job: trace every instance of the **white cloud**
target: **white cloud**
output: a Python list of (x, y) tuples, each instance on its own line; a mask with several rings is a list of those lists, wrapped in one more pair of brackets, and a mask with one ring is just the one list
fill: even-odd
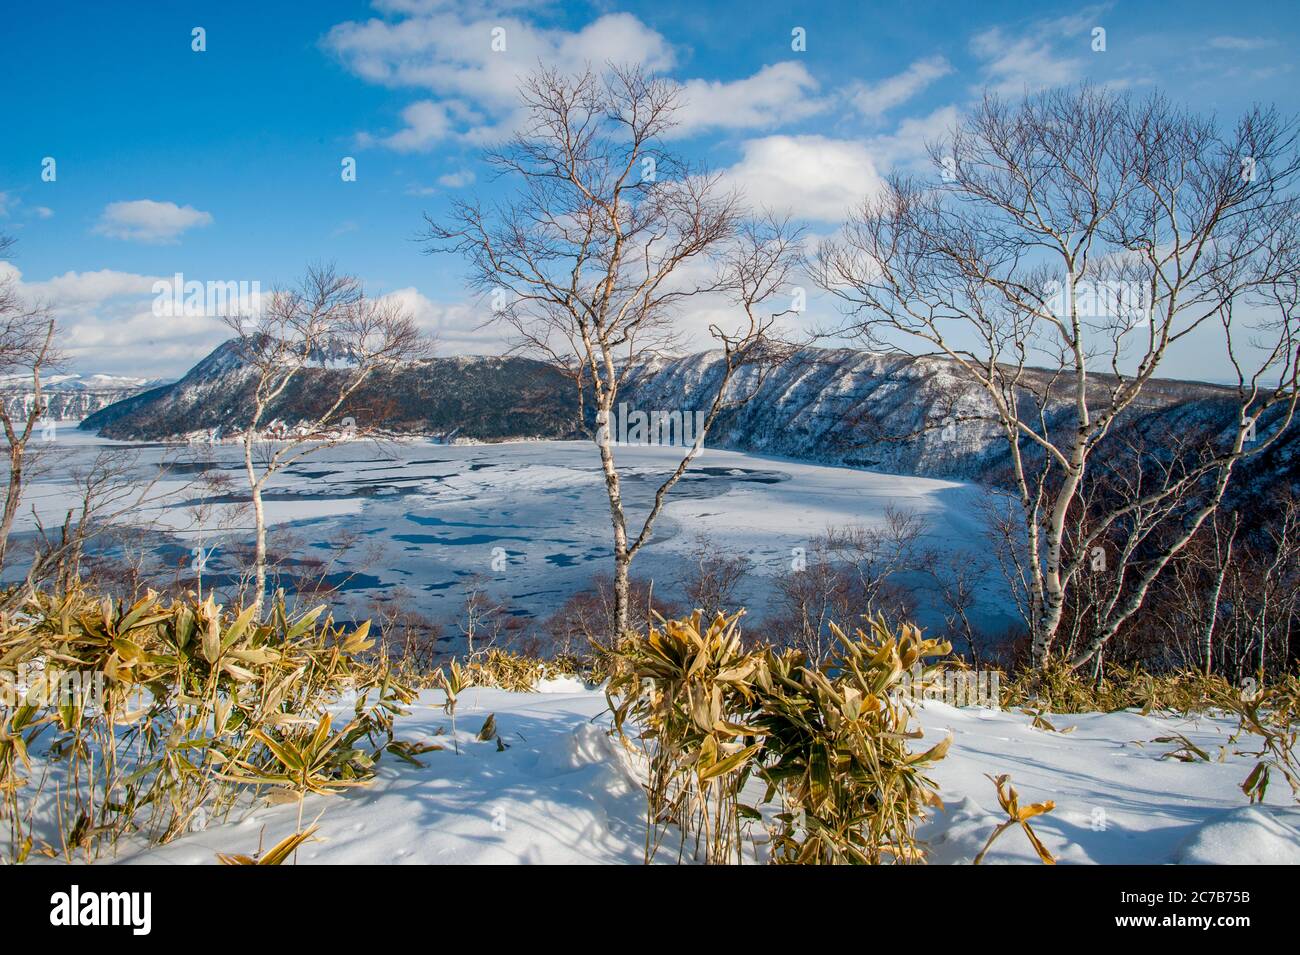
[[(766, 128), (794, 122), (824, 111), (830, 103), (817, 97), (819, 84), (802, 64), (787, 62), (766, 66), (750, 77), (728, 82), (693, 79), (680, 84), (681, 103), (669, 136), (680, 137), (714, 129), (733, 130)], [(523, 123), (521, 109), (495, 110), (490, 102), (477, 109), (459, 98), (439, 101), (421, 100), (404, 107), (401, 114), (406, 127), (388, 136), (363, 133), (357, 138), (362, 146), (380, 145), (401, 152), (426, 151), (451, 138), (479, 145), (500, 142)]]
[(368, 133), (362, 133), (358, 138), (361, 145), (368, 146), (376, 143), (401, 152), (409, 152), (429, 149), (452, 133), (453, 125), (447, 104), (422, 99), (402, 109), (401, 115), (407, 127), (387, 137), (376, 137)]
[(983, 86), (1000, 95), (1015, 97), (1047, 88), (1073, 83), (1085, 74), (1085, 55), (1094, 70), (1105, 61), (1105, 56), (1091, 51), (1091, 32), (1110, 8), (1110, 2), (1079, 9), (1078, 13), (1034, 21), (1017, 34), (997, 26), (975, 35), (970, 42), (970, 50), (982, 63)]
[(83, 372), (164, 377), (179, 376), (229, 336), (226, 328), (214, 317), (178, 315), (161, 316), (154, 313), (154, 283), (171, 279), (105, 269), (88, 272), (70, 271), (43, 281), (21, 282), (21, 273), (10, 267), (7, 272), (19, 280), (19, 292), (29, 300), (39, 300), (49, 305), (59, 325), (61, 346), (69, 356), (69, 368)]
[[(372, 6), (383, 12), (405, 14), (426, 14), (453, 9), (463, 5), (464, 0), (375, 0)], [(542, 7), (547, 5), (546, 0), (492, 0), (492, 2), (484, 2), (479, 5), (484, 8), (490, 7), (494, 13), (520, 9)]]
[(1083, 72), (1080, 58), (1059, 56), (1038, 36), (1010, 37), (997, 27), (976, 35), (971, 42), (972, 52), (984, 62), (983, 70), (986, 86), (997, 94), (1014, 96), (1072, 82)]
[(902, 168), (917, 170), (931, 167), (927, 148), (929, 144), (948, 140), (950, 131), (958, 124), (959, 111), (953, 104), (935, 110), (926, 116), (909, 118), (901, 122), (893, 133), (874, 137), (867, 144), (870, 152), (880, 167), (886, 172)]
[(441, 303), (433, 301), (412, 286), (386, 293), (382, 298), (399, 302), (407, 308), (421, 330), (433, 340), (436, 354), (443, 356), (474, 354), (502, 354), (510, 345), (505, 327), (485, 323), (491, 312), (485, 307), (479, 307), (469, 303)]
[[(665, 71), (674, 64), (673, 48), (663, 36), (629, 13), (606, 14), (575, 31), (537, 26), (508, 12), (526, 3), (494, 4), (494, 13), (467, 15), (452, 4), (422, 0), (390, 0), (380, 8), (401, 15), (398, 19), (340, 23), (331, 29), (322, 43), (351, 71), (364, 80), (389, 87), (428, 90), (438, 98), (417, 100), (402, 111), (403, 128), (390, 134), (363, 133), (358, 137), (362, 145), (378, 145), (404, 152), (428, 150), (449, 139), (480, 146), (498, 143), (519, 127), (522, 117), (518, 89), (520, 79), (542, 63), (567, 74), (606, 63), (639, 64), (653, 71)], [(687, 80), (682, 83), (683, 103), (673, 135), (688, 135), (707, 129), (760, 129), (800, 120), (825, 110), (829, 103), (817, 97), (818, 83), (803, 64), (791, 61), (764, 66), (753, 75), (732, 81)], [(493, 51), (493, 30), (501, 30), (506, 49)]]
[(730, 82), (718, 82), (694, 79), (681, 84), (682, 106), (676, 118), (679, 125), (673, 130), (673, 135), (686, 135), (710, 128), (731, 129), (753, 129), (794, 122), (824, 110), (828, 104), (816, 98), (818, 83), (801, 63), (783, 62), (766, 66), (750, 77)]
[(44, 206), (25, 205), (21, 197), (10, 192), (0, 191), (0, 219), (10, 218), (21, 213), (28, 218), (34, 216), (41, 219), (47, 219), (53, 216), (53, 210)]
[(473, 183), (476, 177), (473, 171), (469, 170), (459, 170), (459, 171), (442, 175), (437, 178), (438, 183), (448, 188), (462, 188)]
[(875, 119), (890, 109), (911, 99), (935, 81), (953, 72), (953, 66), (942, 56), (937, 55), (915, 61), (904, 71), (875, 84), (857, 84), (850, 92), (851, 101), (864, 116)]
[[(391, 87), (429, 90), (448, 102), (442, 117), (428, 111), (417, 118), (425, 122), (419, 127), (407, 117), (409, 128), (396, 135), (395, 148), (421, 148), (448, 132), (437, 124), (452, 117), (458, 122), (460, 134), (474, 141), (487, 141), (509, 131), (498, 126), (518, 108), (517, 80), (541, 62), (567, 73), (605, 62), (636, 63), (660, 70), (673, 64), (671, 47), (661, 35), (628, 13), (606, 14), (576, 32), (539, 27), (512, 16), (489, 16), (465, 21), (458, 12), (421, 4), (419, 10), (432, 9), (431, 13), (390, 21), (375, 19), (340, 24), (331, 29), (323, 42), (349, 70), (367, 81)], [(506, 49), (493, 51), (493, 38), (498, 28)], [(401, 7), (413, 10), (417, 5), (405, 2)]]
[(212, 214), (187, 206), (178, 206), (174, 203), (144, 199), (111, 203), (105, 207), (93, 232), (112, 238), (151, 243), (174, 243), (184, 231), (209, 225), (213, 222)]
[[(0, 262), (0, 279), (13, 278), (25, 299), (48, 303), (60, 327), (60, 342), (69, 356), (69, 369), (82, 372), (177, 378), (230, 336), (229, 330), (216, 316), (200, 315), (155, 313), (155, 282), (172, 282), (173, 276), (153, 276), (105, 269), (91, 272), (69, 271), (42, 281), (22, 282), (22, 273), (10, 263)], [(418, 324), (434, 338), (438, 354), (500, 354), (509, 345), (503, 329), (497, 326), (479, 327), (490, 312), (487, 307), (470, 303), (442, 303), (431, 300), (412, 286), (382, 296), (400, 301), (410, 309)], [(252, 277), (211, 277), (218, 281), (240, 280), (253, 281)], [(185, 280), (205, 280), (210, 277), (185, 274)]]
[(880, 188), (881, 182), (871, 150), (862, 142), (834, 139), (817, 135), (795, 136), (777, 135), (746, 141), (742, 146), (743, 159), (724, 173), (727, 183), (741, 188), (753, 204), (793, 215), (797, 218), (830, 222), (839, 222), (848, 210)]
[(80, 272), (70, 271), (42, 282), (25, 283), (23, 288), (26, 293), (58, 307), (71, 308), (101, 304), (111, 299), (127, 296), (137, 296), (151, 293), (153, 283), (159, 280), (155, 277), (106, 269), (90, 272)]

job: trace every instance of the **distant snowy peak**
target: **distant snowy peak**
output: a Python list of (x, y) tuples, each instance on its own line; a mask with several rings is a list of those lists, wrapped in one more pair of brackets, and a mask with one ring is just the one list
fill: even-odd
[(51, 390), (84, 391), (139, 391), (167, 384), (175, 379), (165, 378), (148, 378), (97, 373), (88, 375), (53, 376), (45, 385)]
[[(246, 356), (249, 350), (265, 345), (270, 349), (276, 348), (271, 339), (264, 338), (259, 340), (250, 338), (247, 343), (239, 339), (229, 339), (198, 363), (185, 377), (189, 379), (196, 376), (207, 377), (233, 371), (242, 371), (249, 366)], [(354, 344), (336, 339), (332, 339), (312, 347), (307, 355), (305, 363), (307, 367), (337, 369), (353, 368), (360, 362), (360, 353)], [(291, 350), (299, 354), (303, 354), (304, 348), (292, 345)]]
[(332, 340), (312, 349), (309, 358), (310, 362), (321, 367), (334, 368), (343, 368), (358, 365), (360, 358), (359, 353), (355, 346), (346, 342)]
[[(169, 383), (167, 379), (158, 379), (97, 373), (87, 374), (68, 373), (51, 375), (42, 379), (42, 389), (46, 407), (46, 417), (58, 420), (81, 420), (102, 409), (122, 400)], [(30, 377), (23, 375), (0, 375), (0, 396), (11, 415), (26, 416), (34, 401), (34, 390)]]
[[(141, 377), (113, 375), (99, 373), (85, 375), (74, 373), (70, 374), (55, 374), (43, 377), (42, 383), (43, 389), (64, 391), (73, 390), (114, 390), (143, 389), (167, 383), (173, 379), (149, 379)], [(23, 374), (0, 375), (0, 389), (31, 390), (31, 375)]]

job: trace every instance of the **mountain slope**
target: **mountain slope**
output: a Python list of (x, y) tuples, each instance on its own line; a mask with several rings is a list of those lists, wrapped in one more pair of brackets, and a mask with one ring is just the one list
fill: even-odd
[[(710, 446), (923, 476), (975, 479), (988, 476), (1006, 463), (1006, 442), (1000, 430), (986, 419), (994, 412), (990, 399), (948, 360), (932, 357), (915, 359), (849, 349), (802, 349), (787, 363), (764, 374), (750, 367), (737, 374), (728, 389), (728, 401), (706, 443)], [(720, 352), (709, 352), (644, 365), (633, 375), (628, 391), (628, 408), (665, 409), (692, 407), (698, 395), (713, 391), (722, 369)], [(1207, 421), (1221, 418), (1225, 389), (1214, 385), (1163, 380), (1150, 382), (1129, 419), (1140, 419), (1176, 407), (1204, 407)], [(1070, 422), (1074, 408), (1064, 397), (1049, 408), (1048, 421), (1054, 429)], [(1030, 371), (1026, 375), (1038, 388), (1046, 384), (1046, 372)], [(1109, 385), (1106, 376), (1097, 376), (1092, 384), (1100, 393)]]
[[(432, 359), (373, 374), (344, 406), (339, 417), (352, 416), (361, 428), (375, 427), (398, 433), (445, 433), (456, 431), (463, 437), (484, 440), (533, 437), (561, 438), (574, 436), (577, 404), (558, 371), (545, 363), (514, 357)], [(199, 433), (237, 429), (248, 420), (255, 381), (230, 342), (218, 347), (175, 384), (132, 397), (87, 418), (81, 426), (119, 440), (153, 440), (179, 438)], [(331, 391), (348, 371), (335, 367), (308, 367), (269, 409), (264, 422), (282, 421), (291, 426), (310, 418), (315, 410), (328, 405)]]

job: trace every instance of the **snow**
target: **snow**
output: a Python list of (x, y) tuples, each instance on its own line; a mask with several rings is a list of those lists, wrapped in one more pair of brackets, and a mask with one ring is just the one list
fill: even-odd
[(1266, 807), (1247, 806), (1227, 811), (1219, 818), (1206, 823), (1195, 830), (1176, 854), (1176, 861), (1183, 864), (1300, 865), (1300, 831)]
[[(1237, 751), (1256, 748), (1248, 737), (1235, 744), (1228, 742), (1238, 723), (1226, 718), (1144, 715), (1135, 711), (1050, 716), (1057, 732), (1032, 727), (1032, 718), (1018, 711), (999, 712), (927, 701), (922, 716), (927, 741), (936, 741), (949, 731), (955, 735), (954, 746), (935, 772), (948, 810), (921, 829), (932, 842), (934, 862), (967, 862), (982, 846), (994, 826), (1005, 819), (987, 775), (1009, 774), (1022, 804), (1053, 800), (1057, 808), (1029, 823), (1061, 863), (1158, 864), (1185, 861), (1227, 861), (1223, 848), (1207, 848), (1205, 856), (1185, 859), (1184, 843), (1203, 827), (1219, 824), (1224, 815), (1247, 805), (1239, 787), (1257, 761)], [(998, 838), (986, 862), (1033, 862), (1035, 856), (1025, 837), (1014, 828)], [(1291, 827), (1300, 824), (1300, 813), (1284, 783), (1275, 778), (1264, 813)], [(1221, 762), (1185, 762), (1163, 757), (1177, 746), (1153, 740), (1179, 732)], [(1300, 839), (1292, 838), (1290, 852), (1300, 852)]]
[[(86, 375), (71, 373), (50, 375), (43, 378), (43, 385), (46, 389), (63, 390), (136, 390), (165, 383), (165, 379), (153, 379), (129, 376), (120, 376), (98, 373)], [(29, 374), (8, 374), (0, 376), (0, 388), (14, 387), (19, 388), (27, 387), (31, 379)]]
[[(443, 744), (446, 749), (420, 755), (424, 770), (388, 757), (381, 761), (379, 779), (369, 787), (329, 798), (308, 797), (302, 810), (304, 823), (319, 817), (319, 840), (300, 849), (298, 862), (339, 864), (518, 863), (568, 864), (640, 862), (642, 797), (603, 721), (591, 722), (604, 708), (603, 693), (551, 682), (546, 693), (520, 694), (488, 689), (463, 690), (457, 712), (460, 756), (453, 751), (448, 718), (443, 712), (440, 692), (425, 692), (400, 722), (402, 739)], [(240, 819), (185, 836), (170, 845), (145, 851), (118, 861), (151, 864), (212, 863), (217, 852), (253, 852), (262, 838), (267, 847), (296, 830), (297, 804), (255, 809)], [(487, 715), (494, 712), (506, 750), (475, 738)]]
[[(1219, 718), (1143, 715), (1135, 711), (1052, 717), (1060, 732), (1035, 729), (1024, 712), (962, 708), (928, 700), (917, 707), (927, 743), (954, 732), (954, 745), (933, 773), (946, 806), (920, 827), (933, 864), (968, 864), (1003, 819), (987, 774), (1009, 773), (1023, 803), (1054, 799), (1056, 810), (1030, 823), (1060, 864), (1199, 863), (1300, 863), (1300, 812), (1283, 785), (1273, 787), (1266, 805), (1249, 807), (1238, 787), (1254, 762), (1226, 740), (1236, 724)], [(446, 749), (421, 755), (422, 770), (385, 756), (374, 784), (336, 796), (306, 798), (300, 818), (319, 825), (318, 837), (298, 851), (299, 864), (464, 863), (639, 863), (642, 858), (644, 801), (632, 760), (610, 733), (603, 692), (564, 678), (547, 682), (540, 693), (520, 694), (491, 689), (464, 690), (456, 713), (461, 754), (453, 752), (440, 692), (426, 691), (397, 724), (400, 739), (444, 744)], [(129, 850), (116, 861), (156, 864), (213, 863), (217, 852), (251, 853), (294, 832), (299, 822), (298, 805), (256, 806), (160, 848)], [(986, 857), (987, 864), (1038, 863), (1021, 831), (1013, 827), (1002, 835)], [(1172, 747), (1151, 740), (1174, 731), (1185, 735), (1223, 762), (1182, 762), (1160, 757)], [(490, 712), (507, 749), (474, 738)]]

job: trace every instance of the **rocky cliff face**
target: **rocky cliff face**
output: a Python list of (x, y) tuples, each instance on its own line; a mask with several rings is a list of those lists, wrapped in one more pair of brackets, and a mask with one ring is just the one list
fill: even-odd
[[(993, 412), (990, 399), (945, 358), (912, 359), (849, 349), (804, 349), (789, 362), (767, 372), (744, 368), (728, 386), (729, 405), (722, 411), (706, 445), (907, 474), (964, 479), (984, 478), (1006, 464), (1006, 442), (1000, 430), (986, 420)], [(722, 370), (720, 353), (707, 352), (663, 362), (650, 363), (637, 370), (628, 392), (629, 405), (644, 409), (688, 408), (714, 389)], [(1189, 404), (1201, 409), (1208, 422), (1220, 414), (1225, 392), (1220, 386), (1160, 380), (1150, 384), (1130, 417), (1135, 420)], [(1051, 405), (1047, 418), (1053, 429), (1069, 423), (1074, 410), (1064, 399)], [(1105, 389), (1108, 381), (1099, 375), (1094, 387)], [(1041, 386), (1044, 372), (1029, 372)]]
[[(96, 374), (85, 376), (75, 375), (55, 375), (43, 384), (42, 390), (46, 405), (45, 418), (64, 421), (79, 421), (111, 405), (161, 384), (147, 379)], [(19, 376), (0, 378), (0, 397), (12, 417), (26, 417), (35, 398), (30, 382)]]

